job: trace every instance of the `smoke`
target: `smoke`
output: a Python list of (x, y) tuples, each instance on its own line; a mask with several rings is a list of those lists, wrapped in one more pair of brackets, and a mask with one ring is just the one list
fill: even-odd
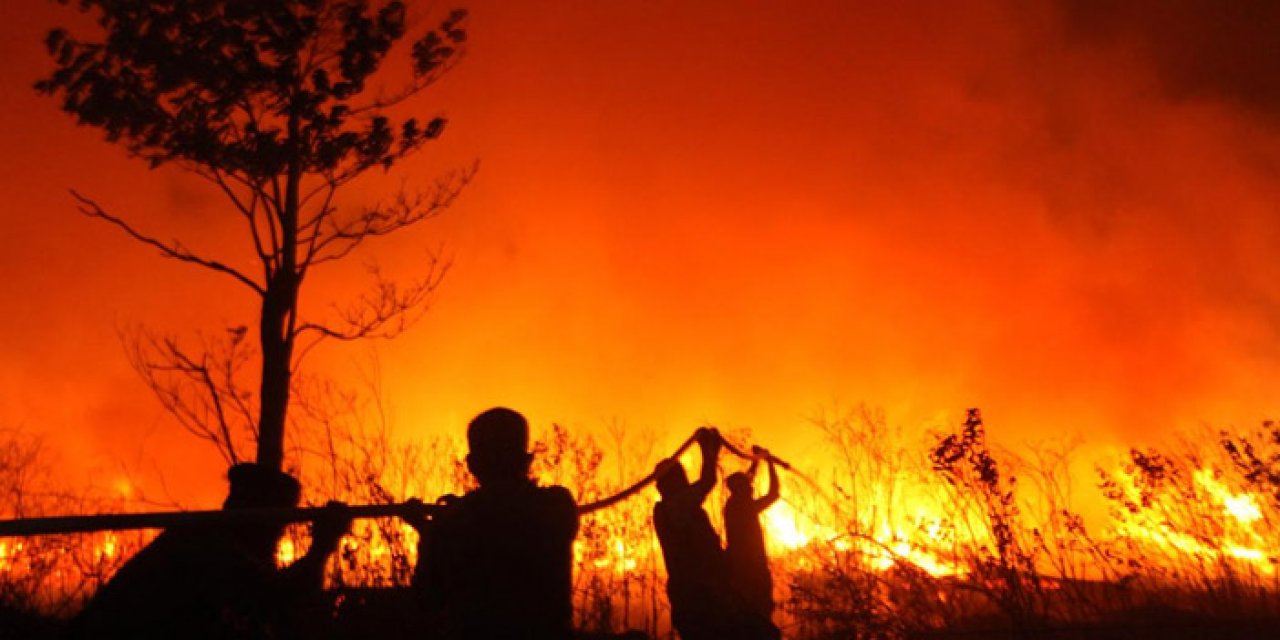
[(1175, 101), (1211, 100), (1222, 101), (1252, 112), (1256, 117), (1274, 122), (1280, 111), (1280, 46), (1274, 35), (1280, 26), (1280, 6), (1264, 0), (1248, 0), (1225, 3), (1206, 0), (1177, 0), (1169, 2), (1109, 2), (1105, 0), (1086, 0), (1075, 2), (1062, 2), (1060, 8), (1065, 16), (1065, 32), (1070, 42), (1083, 46), (1129, 49), (1150, 64), (1168, 99)]
[[(355, 260), (374, 259), (411, 272), (425, 248), (443, 240), (455, 263), (431, 314), (382, 353), (385, 393), (403, 433), (458, 432), (469, 416), (491, 405), (516, 406), (536, 423), (590, 430), (614, 420), (681, 439), (701, 422), (750, 427), (779, 454), (816, 446), (805, 418), (835, 403), (883, 405), (892, 421), (915, 427), (958, 422), (967, 406), (982, 406), (993, 437), (1010, 443), (1075, 432), (1098, 444), (1150, 440), (1169, 428), (1205, 422), (1248, 426), (1273, 411), (1269, 383), (1279, 371), (1280, 274), (1271, 256), (1280, 232), (1277, 215), (1277, 8), (1261, 2), (845, 3), (581, 3), (569, 5), (471, 2), (472, 52), (421, 107), (451, 118), (445, 139), (397, 176), (375, 177), (344, 196), (344, 207), (381, 199), (386, 190), (480, 158), (481, 173), (456, 206), (419, 236), (385, 243)], [(243, 303), (187, 286), (188, 271), (82, 229), (87, 222), (66, 214), (51, 221), (50, 233), (69, 234), (99, 261), (83, 279), (62, 278), (48, 296), (48, 321), (7, 323), (14, 341), (42, 343), (42, 326), (81, 326), (113, 390), (127, 370), (106, 319), (151, 320), (180, 329), (209, 317), (235, 321)], [(20, 183), (5, 179), (10, 194), (75, 186), (130, 204), (146, 223), (200, 226), (213, 205), (183, 182), (149, 183), (144, 169), (53, 117), (40, 118), (52, 137), (75, 141), (75, 163), (29, 163)], [(154, 410), (140, 385), (133, 397), (57, 399), (90, 404), (78, 429), (107, 451), (131, 429), (124, 404), (154, 426)], [(70, 361), (45, 350), (17, 349), (3, 379), (15, 382), (33, 424), (51, 395), (21, 381), (56, 377), (43, 363)], [(307, 303), (317, 310), (355, 281), (329, 271), (308, 283)], [(54, 159), (8, 119), (4, 136), (14, 153)], [(356, 354), (340, 347), (318, 351), (308, 365), (343, 372)], [(50, 257), (46, 273), (72, 273), (75, 256), (27, 249)], [(200, 313), (165, 309), (171, 295), (200, 297)], [(34, 266), (3, 262), (10, 280), (33, 279)], [(201, 239), (213, 248), (236, 234), (230, 223)], [(20, 197), (48, 211), (63, 204), (44, 193)], [(97, 301), (92, 315), (77, 310), (76, 291)], [(202, 210), (194, 219), (171, 210), (188, 204)], [(39, 56), (39, 32), (21, 35)]]

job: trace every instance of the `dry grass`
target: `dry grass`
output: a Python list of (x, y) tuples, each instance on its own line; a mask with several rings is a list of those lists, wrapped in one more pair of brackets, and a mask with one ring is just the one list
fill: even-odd
[[(782, 509), (769, 520), (779, 622), (788, 638), (1194, 637), (1211, 633), (1234, 637), (1268, 637), (1280, 615), (1280, 585), (1276, 555), (1280, 540), (1280, 427), (1269, 423), (1250, 433), (1192, 433), (1096, 465), (1096, 489), (1110, 507), (1105, 522), (1088, 529), (1071, 502), (1073, 448), (1067, 445), (1014, 452), (994, 448), (976, 411), (952, 429), (921, 438), (889, 426), (882, 413), (859, 408), (814, 419), (832, 454), (826, 464), (787, 478)], [(329, 412), (320, 440), (297, 448), (311, 501), (332, 497), (354, 502), (386, 502), (467, 490), (460, 443), (446, 438), (408, 444), (392, 439), (376, 408), (350, 406)], [(649, 521), (653, 495), (643, 495), (583, 518), (575, 553), (576, 625), (596, 637), (637, 629), (657, 638), (670, 636), (662, 560)], [(31, 539), (0, 554), (0, 594), (13, 628), (41, 617), (22, 618), (11, 612), (64, 615), (111, 572), (142, 539), (114, 539), (115, 551), (103, 554), (107, 539), (100, 536)], [(353, 625), (381, 624), (385, 638), (411, 628), (408, 608), (392, 607), (400, 621), (369, 614), (404, 596), (415, 562), (416, 533), (393, 519), (360, 522), (330, 567), (331, 585), (351, 595), (338, 615)], [(608, 495), (648, 472), (661, 455), (655, 436), (615, 424), (594, 433), (552, 425), (537, 440), (539, 480), (569, 486), (583, 503)], [(39, 441), (13, 431), (4, 433), (15, 445), (0, 447), (0, 478), (10, 490), (0, 500), (4, 516), (81, 510), (86, 497), (48, 489)], [(715, 521), (724, 496), (717, 492), (707, 502)], [(295, 531), (288, 544), (305, 549), (305, 532)], [(728, 435), (739, 444), (752, 440), (746, 432)], [(723, 472), (736, 470), (737, 461), (725, 460)]]

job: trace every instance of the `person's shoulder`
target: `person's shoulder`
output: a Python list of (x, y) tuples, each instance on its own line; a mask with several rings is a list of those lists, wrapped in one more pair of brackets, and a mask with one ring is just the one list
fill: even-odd
[(549, 485), (545, 486), (537, 486), (536, 489), (538, 493), (549, 499), (565, 500), (574, 501), (573, 495), (569, 489), (560, 485)]
[(664, 519), (668, 517), (672, 508), (669, 502), (663, 500), (659, 500), (654, 503), (652, 514), (655, 520)]
[(526, 503), (533, 510), (528, 514), (532, 517), (529, 522), (531, 526), (559, 540), (571, 541), (575, 534), (579, 525), (579, 517), (576, 502), (572, 494), (563, 486), (547, 486), (545, 487), (535, 487), (532, 492), (533, 499)]
[(127, 564), (133, 572), (144, 568), (149, 571), (157, 567), (166, 568), (178, 567), (198, 563), (210, 555), (220, 555), (219, 538), (201, 529), (180, 527), (165, 530), (131, 558)]
[(577, 507), (577, 503), (571, 492), (565, 487), (558, 485), (537, 487), (536, 492), (540, 500), (548, 509), (565, 510), (571, 510), (576, 511)]

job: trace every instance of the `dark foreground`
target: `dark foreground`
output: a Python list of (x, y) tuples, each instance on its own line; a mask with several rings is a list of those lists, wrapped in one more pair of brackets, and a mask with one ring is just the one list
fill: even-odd
[[(999, 619), (977, 619), (960, 621), (948, 628), (908, 634), (903, 640), (1022, 640), (1026, 639), (1069, 640), (1195, 640), (1203, 639), (1256, 640), (1280, 638), (1280, 618), (1232, 618), (1214, 617), (1168, 608), (1151, 608), (1121, 612), (1104, 621), (1076, 624), (1047, 625), (1018, 632)], [(427, 640), (433, 637), (416, 614), (407, 591), (398, 589), (354, 589), (336, 594), (334, 608), (329, 615), (317, 617), (303, 636), (317, 640)], [(18, 640), (56, 640), (64, 623), (61, 619), (0, 608), (0, 638)], [(799, 640), (844, 640), (849, 632), (827, 633), (784, 628), (784, 637)], [(650, 636), (633, 630), (627, 633), (578, 633), (579, 640), (641, 640)], [(864, 638), (882, 637), (871, 630)]]

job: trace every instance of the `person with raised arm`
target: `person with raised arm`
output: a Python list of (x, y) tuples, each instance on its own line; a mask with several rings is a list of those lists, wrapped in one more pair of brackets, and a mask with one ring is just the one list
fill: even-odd
[[(759, 515), (779, 499), (779, 481), (773, 458), (766, 450), (756, 447), (753, 451), (755, 456), (747, 472), (737, 472), (727, 477), (726, 484), (730, 493), (723, 510), (723, 515), (726, 538), (726, 554), (732, 583), (752, 613), (770, 621), (774, 607), (771, 574)], [(761, 498), (754, 497), (752, 482), (759, 463), (762, 458), (766, 461), (768, 472), (768, 489)]]
[(671, 608), (672, 624), (684, 640), (694, 640), (729, 637), (731, 608), (728, 596), (728, 568), (718, 536), (702, 504), (716, 483), (716, 463), (722, 445), (719, 433), (714, 429), (702, 427), (695, 436), (702, 455), (701, 472), (697, 480), (690, 484), (683, 467), (677, 459), (665, 459), (655, 469), (656, 485), (660, 498), (654, 506), (653, 520), (668, 576), (667, 591)]

